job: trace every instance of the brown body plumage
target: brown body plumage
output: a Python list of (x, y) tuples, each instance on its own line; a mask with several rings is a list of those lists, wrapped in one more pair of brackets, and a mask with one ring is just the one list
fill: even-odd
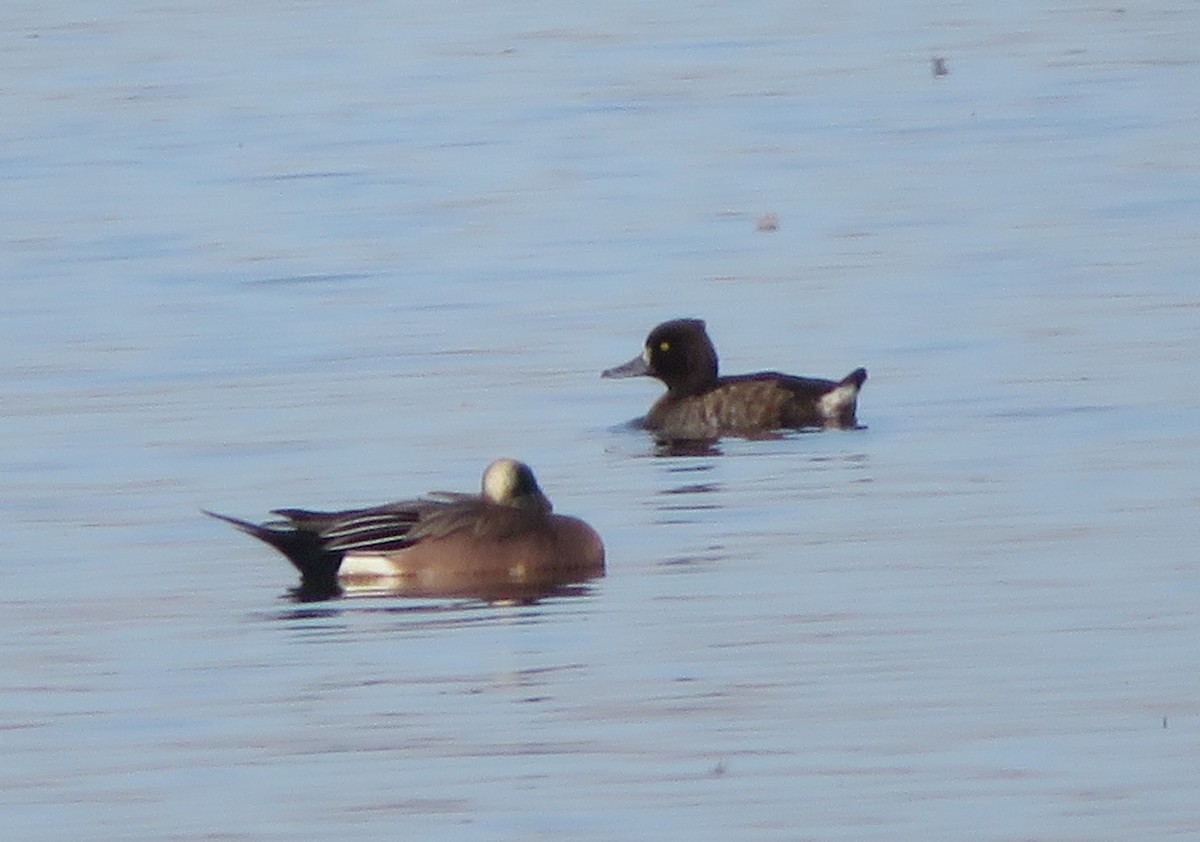
[(642, 354), (626, 364), (603, 372), (604, 377), (614, 378), (647, 375), (661, 380), (669, 388), (642, 420), (642, 425), (664, 438), (680, 440), (710, 440), (725, 435), (754, 436), (785, 428), (852, 428), (857, 425), (856, 408), (858, 393), (868, 374), (861, 367), (839, 381), (801, 377), (772, 372), (719, 377), (717, 355), (701, 319), (679, 319), (660, 324), (649, 334)]
[(289, 509), (274, 510), (281, 520), (257, 524), (223, 515), (208, 513), (271, 545), (286, 556), (301, 573), (301, 590), (314, 597), (337, 594), (345, 586), (377, 585), (405, 595), (440, 596), (474, 595), (489, 598), (520, 598), (548, 588), (604, 574), (604, 547), (597, 533), (580, 519), (554, 514), (528, 466), (505, 458), (491, 464), (483, 475), (482, 494), (436, 493), (424, 498), (359, 509), (330, 512)]

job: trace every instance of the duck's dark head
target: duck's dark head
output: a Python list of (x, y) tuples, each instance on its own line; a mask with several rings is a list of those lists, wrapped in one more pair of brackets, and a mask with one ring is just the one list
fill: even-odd
[(677, 319), (662, 323), (653, 329), (647, 338), (641, 355), (623, 365), (603, 371), (602, 378), (619, 378), (643, 375), (654, 377), (664, 382), (673, 394), (699, 394), (718, 378), (718, 360), (716, 352), (706, 332), (705, 321), (698, 319)]

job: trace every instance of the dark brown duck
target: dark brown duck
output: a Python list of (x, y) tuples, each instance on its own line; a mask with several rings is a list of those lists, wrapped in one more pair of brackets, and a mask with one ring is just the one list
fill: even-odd
[(719, 377), (717, 352), (707, 334), (705, 322), (698, 319), (678, 319), (662, 323), (651, 331), (639, 356), (625, 364), (602, 372), (602, 378), (619, 378), (643, 375), (658, 378), (669, 390), (651, 408), (640, 424), (668, 440), (710, 440), (725, 435), (754, 436), (786, 428), (856, 428), (856, 408), (858, 393), (868, 374), (860, 367), (839, 381), (766, 372)]

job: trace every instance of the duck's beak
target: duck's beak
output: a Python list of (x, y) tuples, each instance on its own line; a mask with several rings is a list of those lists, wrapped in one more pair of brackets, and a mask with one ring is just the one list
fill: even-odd
[(628, 362), (622, 365), (605, 370), (601, 374), (601, 378), (615, 379), (646, 375), (650, 374), (649, 367), (645, 359), (644, 355), (639, 355)]

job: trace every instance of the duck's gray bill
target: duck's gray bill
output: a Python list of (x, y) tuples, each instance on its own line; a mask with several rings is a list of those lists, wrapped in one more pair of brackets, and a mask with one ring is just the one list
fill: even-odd
[(643, 357), (639, 355), (623, 365), (608, 369), (602, 372), (601, 377), (613, 379), (645, 375), (649, 373), (647, 364)]

